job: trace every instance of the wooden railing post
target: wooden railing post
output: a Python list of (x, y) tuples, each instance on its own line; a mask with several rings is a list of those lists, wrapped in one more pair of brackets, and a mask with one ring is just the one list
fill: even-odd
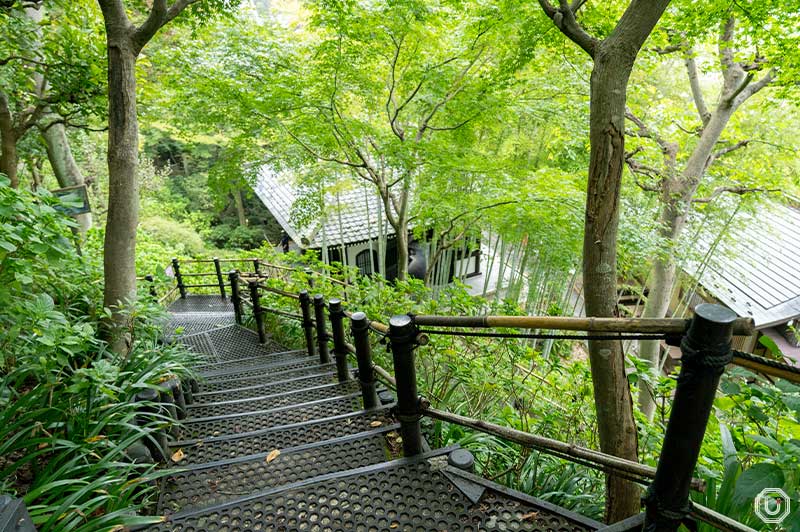
[(172, 264), (173, 272), (175, 276), (181, 299), (185, 299), (187, 294), (186, 288), (184, 284), (182, 276), (180, 272), (179, 262), (177, 258), (172, 258)]
[(226, 297), (225, 284), (224, 279), (221, 268), (220, 260), (218, 257), (214, 257), (213, 260), (220, 293), (221, 296), (224, 300)]
[(734, 312), (720, 305), (702, 304), (697, 306), (689, 329), (681, 343), (681, 368), (675, 392), (670, 416), (654, 480), (649, 487), (645, 498), (646, 516), (644, 532), (674, 532), (691, 510), (689, 495), (690, 484), (699, 454), (719, 381), (726, 365), (732, 361), (731, 343), (736, 316)]
[(155, 286), (155, 280), (153, 275), (149, 274), (143, 278), (149, 283), (148, 290), (149, 295), (152, 299), (157, 301), (158, 298)]
[(235, 318), (235, 322), (240, 325), (242, 324), (242, 306), (240, 294), (238, 271), (234, 270), (228, 271), (228, 276), (231, 288), (231, 301), (233, 305)]
[(404, 455), (408, 457), (418, 455), (422, 452), (422, 439), (420, 425), (420, 412), (416, 378), (414, 350), (416, 346), (417, 329), (409, 315), (396, 315), (391, 318), (389, 324), (389, 339), (394, 363), (397, 397), (397, 417), (400, 421)]
[(313, 297), (314, 312), (317, 337), (317, 346), (319, 353), (321, 365), (330, 363), (330, 359), (328, 345), (328, 336), (325, 324), (325, 308), (324, 295), (318, 294)]
[(248, 283), (256, 326), (259, 342), (263, 344), (266, 342), (266, 334), (264, 320), (264, 313), (260, 303), (260, 297), (258, 289), (258, 281), (252, 280), (248, 282)]
[(334, 345), (334, 356), (336, 364), (338, 382), (344, 382), (350, 380), (351, 376), (348, 364), (348, 352), (344, 327), (344, 314), (339, 299), (334, 298), (329, 301), (329, 312)]
[(301, 308), (301, 312), (303, 319), (302, 323), (307, 349), (309, 356), (314, 356), (316, 352), (313, 334), (313, 324), (311, 316), (311, 300), (307, 290), (302, 290), (299, 294), (299, 300)]
[(379, 403), (376, 387), (369, 338), (369, 323), (366, 316), (363, 312), (357, 312), (351, 315), (351, 331), (353, 338), (358, 366), (358, 376), (362, 392), (364, 407), (366, 409), (375, 408)]

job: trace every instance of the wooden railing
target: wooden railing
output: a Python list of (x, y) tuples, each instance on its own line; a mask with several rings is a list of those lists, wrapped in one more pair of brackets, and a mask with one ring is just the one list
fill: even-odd
[[(459, 316), (395, 315), (386, 324), (369, 318), (362, 312), (345, 310), (339, 297), (326, 302), (322, 294), (310, 295), (314, 280), (325, 275), (304, 270), (308, 287), (295, 293), (267, 285), (271, 277), (287, 281), (297, 270), (250, 259), (254, 272), (229, 271), (223, 279), (220, 258), (193, 262), (213, 264), (219, 295), (226, 298), (226, 280), (238, 325), (252, 321), (262, 343), (267, 340), (265, 314), (299, 322), (309, 356), (318, 356), (321, 364), (335, 363), (338, 380), (343, 382), (352, 378), (348, 357), (354, 355), (365, 408), (373, 408), (379, 404), (375, 379), (381, 380), (396, 391), (395, 414), (400, 423), (404, 455), (415, 456), (423, 451), (420, 418), (426, 416), (486, 433), (621, 477), (647, 485), (646, 512), (609, 530), (640, 530), (643, 524), (653, 530), (676, 530), (680, 523), (698, 519), (723, 530), (744, 532), (752, 529), (700, 505), (689, 503), (689, 489), (704, 491), (704, 483), (693, 475), (718, 383), (727, 364), (735, 363), (800, 382), (800, 369), (730, 350), (732, 335), (748, 335), (754, 332), (752, 320), (738, 318), (728, 309), (715, 305), (699, 305), (692, 319), (577, 318), (542, 316)], [(417, 391), (415, 351), (428, 343), (431, 334), (509, 338), (544, 337), (595, 340), (661, 339), (682, 349), (682, 365), (660, 458), (656, 468), (586, 448), (434, 408)], [(370, 334), (387, 341), (392, 354), (394, 375), (372, 361)], [(276, 294), (298, 306), (298, 312), (262, 306), (262, 297), (264, 293)], [(178, 262), (172, 264), (181, 298), (194, 286), (207, 288), (208, 284), (186, 285)], [(587, 334), (532, 334), (524, 332), (533, 329), (556, 331), (579, 331)], [(348, 319), (352, 344), (347, 342), (344, 319)]]

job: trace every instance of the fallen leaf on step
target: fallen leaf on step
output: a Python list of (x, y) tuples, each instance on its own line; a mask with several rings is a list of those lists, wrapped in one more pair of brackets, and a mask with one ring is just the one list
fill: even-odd
[(280, 450), (276, 449), (273, 449), (267, 456), (265, 460), (268, 463), (272, 462), (275, 459), (280, 455)]
[(176, 462), (176, 463), (181, 461), (181, 460), (185, 458), (185, 454), (182, 449), (178, 449), (175, 453), (173, 453), (171, 457), (172, 461)]
[(521, 516), (521, 520), (525, 521), (527, 520), (531, 521), (538, 517), (538, 512), (534, 511), (532, 511)]
[(382, 425), (382, 422), (377, 420), (370, 423), (371, 428), (372, 427), (378, 427)]
[(395, 529), (398, 528), (399, 524), (397, 523), (392, 523), (390, 526), (391, 529)]

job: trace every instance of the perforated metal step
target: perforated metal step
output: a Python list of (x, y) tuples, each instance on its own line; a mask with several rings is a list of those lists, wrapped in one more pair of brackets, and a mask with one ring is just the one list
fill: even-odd
[(287, 380), (292, 378), (319, 374), (320, 373), (334, 370), (336, 365), (332, 364), (300, 366), (299, 368), (279, 369), (272, 368), (269, 372), (260, 372), (255, 375), (248, 375), (236, 377), (227, 376), (223, 378), (215, 380), (210, 379), (200, 383), (201, 394), (221, 392), (254, 386), (260, 386)]
[(191, 420), (185, 420), (181, 432), (181, 437), (185, 439), (204, 438), (226, 434), (239, 434), (266, 428), (324, 418), (362, 409), (360, 394), (352, 394), (347, 396), (320, 400), (307, 403), (291, 405), (263, 411), (243, 413)]
[(339, 471), (381, 463), (388, 458), (389, 448), (386, 441), (387, 432), (397, 430), (399, 424), (328, 441), (281, 449), (276, 448), (270, 451), (251, 456), (194, 466), (187, 470), (167, 477), (160, 482), (161, 497), (159, 503), (159, 513), (163, 515), (222, 503), (263, 490), (293, 483), (310, 478)]
[(232, 315), (225, 313), (203, 312), (205, 313), (188, 313), (173, 315), (169, 321), (164, 327), (166, 335), (170, 337), (193, 334), (228, 326), (234, 325), (235, 321)]
[(213, 436), (200, 439), (187, 440), (174, 442), (171, 446), (172, 452), (183, 449), (185, 456), (180, 465), (199, 464), (255, 454), (264, 452), (339, 438), (373, 429), (377, 426), (386, 426), (393, 423), (388, 414), (388, 406), (377, 409), (356, 411), (327, 418), (282, 425), (241, 434)]
[(236, 389), (229, 389), (221, 391), (196, 394), (194, 397), (196, 405), (232, 400), (237, 400), (257, 397), (274, 394), (289, 392), (306, 388), (335, 383), (335, 373), (329, 371), (313, 375), (296, 377), (281, 381), (244, 387)]
[(259, 411), (341, 396), (357, 392), (360, 388), (358, 382), (353, 380), (342, 383), (331, 383), (284, 392), (257, 397), (194, 405), (189, 406), (187, 412), (190, 420), (194, 418), (204, 418), (232, 414)]
[(170, 312), (178, 314), (183, 313), (214, 312), (227, 314), (233, 317), (233, 305), (228, 298), (224, 299), (218, 295), (189, 295), (185, 298), (176, 300), (168, 306)]
[(597, 530), (600, 524), (535, 499), (497, 490), (495, 485), (484, 481), (486, 489), (477, 503), (473, 503), (442, 473), (444, 456), (430, 459), (402, 459), (362, 468), (342, 474), (333, 474), (297, 483), (201, 510), (184, 512), (169, 517), (156, 529), (176, 531), (224, 531), (235, 532), (249, 530), (325, 530), (347, 532), (357, 530), (450, 531), (508, 530), (578, 532)]
[(274, 372), (280, 372), (292, 369), (306, 368), (319, 365), (319, 359), (315, 357), (298, 357), (298, 358), (270, 363), (256, 365), (236, 366), (202, 372), (201, 375), (206, 381), (218, 381), (222, 380), (228, 382), (237, 379), (247, 377), (256, 377), (268, 375)]
[(290, 361), (301, 361), (307, 358), (309, 354), (304, 350), (284, 350), (284, 351), (261, 355), (240, 360), (235, 360), (215, 362), (210, 361), (201, 365), (196, 368), (201, 375), (208, 373), (215, 374), (222, 372), (230, 372), (236, 370), (246, 370), (250, 368)]

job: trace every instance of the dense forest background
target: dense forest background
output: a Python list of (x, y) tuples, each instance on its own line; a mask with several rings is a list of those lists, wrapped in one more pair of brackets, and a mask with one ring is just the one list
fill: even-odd
[[(797, 206), (800, 192), (797, 1), (634, 2), (475, 2), (464, 0), (195, 2), (8, 0), (0, 3), (0, 276), (2, 372), (0, 437), (0, 490), (23, 495), (41, 529), (87, 530), (134, 524), (129, 508), (148, 506), (152, 489), (133, 490), (159, 473), (125, 461), (126, 451), (148, 428), (132, 426), (134, 393), (171, 375), (190, 374), (191, 354), (158, 345), (158, 309), (134, 277), (154, 273), (159, 287), (167, 285), (169, 259), (250, 254), (277, 260), (281, 229), (251, 190), (261, 167), (292, 174), (303, 194), (293, 215), (299, 221), (337, 215), (337, 205), (323, 201), (358, 183), (383, 205), (375, 220), (397, 231), (399, 282), (387, 284), (378, 277), (356, 281), (361, 302), (378, 315), (411, 309), (460, 313), (569, 314), (582, 274), (589, 314), (614, 313), (620, 296), (634, 297), (638, 314), (662, 318), (682, 282), (681, 264), (708, 259), (695, 245), (698, 230), (718, 235), (730, 229), (732, 214), (764, 212), (773, 201)], [(504, 343), (494, 351), (506, 369), (495, 374), (486, 343), (436, 343), (423, 363), (425, 388), (441, 405), (655, 464), (675, 381), (660, 374), (657, 346), (643, 341), (634, 358), (615, 347), (614, 364), (598, 366), (598, 345), (583, 351), (565, 343)], [(713, 486), (702, 502), (756, 527), (751, 497), (767, 484), (784, 486), (796, 499), (800, 477), (800, 387), (735, 370), (725, 376), (697, 472)], [(440, 441), (473, 444), (486, 475), (589, 515), (621, 516), (639, 503), (635, 495), (619, 508), (606, 508), (606, 491), (631, 495), (629, 483), (606, 485), (602, 475), (458, 429), (438, 426)], [(460, 288), (436, 289), (404, 276), (408, 233), (433, 238), (433, 250), (456, 250), (480, 236), (509, 271), (494, 294), (471, 298)], [(49, 190), (86, 184), (92, 213), (69, 217)], [(598, 414), (585, 407), (614, 395), (614, 408)], [(306, 259), (316, 268), (347, 276), (347, 268)], [(599, 127), (604, 109), (616, 112)], [(456, 352), (471, 355), (455, 364)]]

